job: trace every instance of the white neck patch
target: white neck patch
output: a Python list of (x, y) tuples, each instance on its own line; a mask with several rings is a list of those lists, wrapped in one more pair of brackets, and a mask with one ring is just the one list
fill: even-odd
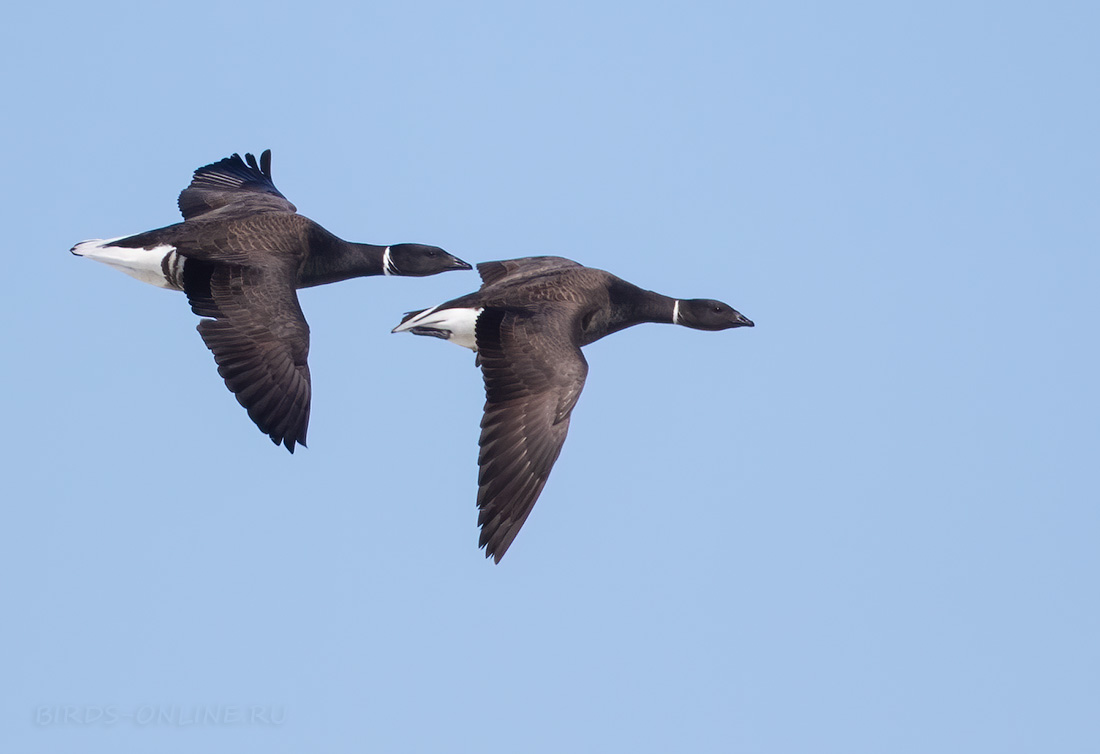
[(672, 316), (672, 324), (679, 324), (679, 299), (674, 300), (674, 304)]
[(386, 246), (384, 251), (382, 260), (383, 272), (385, 276), (391, 276), (397, 274), (396, 269), (393, 265), (390, 256), (390, 246)]

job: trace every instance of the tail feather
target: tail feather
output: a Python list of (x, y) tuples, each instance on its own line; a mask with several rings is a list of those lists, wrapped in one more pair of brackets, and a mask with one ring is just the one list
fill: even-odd
[(94, 256), (95, 251), (103, 248), (125, 237), (119, 237), (110, 239), (89, 239), (75, 244), (69, 251), (76, 256), (86, 256), (90, 254)]
[(442, 338), (463, 347), (476, 351), (475, 323), (482, 308), (464, 307), (441, 309), (437, 306), (429, 309), (406, 313), (400, 324), (391, 331), (392, 333), (409, 332), (418, 335)]
[(404, 314), (398, 326), (390, 332), (401, 332), (400, 327), (413, 318), (429, 310), (423, 309), (421, 310), (412, 311), (404, 313)]
[(90, 239), (74, 245), (69, 251), (74, 255), (90, 259), (110, 266), (145, 283), (158, 287), (178, 290), (183, 288), (180, 283), (184, 260), (182, 256), (174, 253), (174, 247), (163, 243), (147, 247), (117, 246), (112, 244), (129, 237), (124, 236), (110, 239)]

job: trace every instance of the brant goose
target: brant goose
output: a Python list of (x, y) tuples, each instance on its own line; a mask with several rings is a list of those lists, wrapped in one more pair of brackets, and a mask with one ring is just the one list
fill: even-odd
[(534, 506), (565, 441), (571, 413), (584, 386), (588, 367), (580, 348), (621, 329), (645, 322), (671, 323), (707, 331), (754, 325), (752, 321), (722, 302), (703, 299), (675, 299), (642, 289), (611, 274), (559, 257), (536, 257), (477, 264), (483, 283), (479, 291), (422, 311), (407, 313), (394, 331), (442, 338), (477, 352), (476, 363), (482, 369), (486, 393), (479, 452), (478, 524), (481, 528), (479, 546), (499, 563)]
[(189, 186), (180, 193), (178, 204), (185, 222), (131, 236), (85, 241), (71, 248), (73, 254), (108, 264), (144, 282), (186, 293), (193, 312), (203, 318), (197, 329), (214, 356), (223, 380), (261, 431), (293, 453), (296, 442), (305, 446), (311, 391), (308, 365), (309, 329), (297, 299), (296, 289), (370, 275), (424, 276), (472, 267), (437, 247), (417, 244), (382, 246), (345, 242), (301, 214), (276, 188), (271, 178), (270, 149), (257, 161), (252, 154), (234, 155), (196, 170)]

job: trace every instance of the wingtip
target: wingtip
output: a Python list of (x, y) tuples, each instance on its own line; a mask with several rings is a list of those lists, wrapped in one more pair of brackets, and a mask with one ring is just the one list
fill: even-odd
[(277, 435), (269, 435), (269, 437), (276, 446), (283, 445), (290, 454), (294, 454), (296, 447), (306, 448), (307, 446), (303, 438), (294, 439), (289, 437), (285, 437)]
[(487, 536), (483, 528), (479, 537), (479, 548), (484, 550), (485, 559), (492, 559), (494, 564), (498, 564), (506, 553), (509, 547), (510, 543), (500, 547), (498, 542), (495, 546), (489, 537)]

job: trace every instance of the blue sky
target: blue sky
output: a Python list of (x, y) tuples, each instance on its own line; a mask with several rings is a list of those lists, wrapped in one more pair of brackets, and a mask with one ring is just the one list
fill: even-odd
[[(15, 8), (0, 33), (7, 118), (0, 122), (6, 268), (4, 500), (0, 542), (0, 744), (18, 752), (305, 751), (1096, 752), (1100, 747), (1100, 638), (1096, 294), (1100, 277), (1097, 11), (1088, 3), (495, 3), (193, 3), (186, 7), (113, 2)], [(590, 371), (563, 453), (533, 514), (499, 567), (476, 549), (476, 445), (483, 392), (471, 354), (434, 340), (388, 334), (402, 314), (476, 289), (474, 272), (414, 280), (368, 278), (301, 292), (310, 327), (314, 398), (308, 448), (291, 456), (258, 434), (221, 382), (184, 299), (67, 253), (73, 243), (176, 223), (176, 196), (195, 168), (231, 153), (272, 149), (275, 182), (300, 211), (351, 241), (436, 243), (470, 262), (556, 253), (672, 296), (722, 298), (756, 321), (756, 329), (709, 333), (656, 325), (633, 328), (586, 348)]]

